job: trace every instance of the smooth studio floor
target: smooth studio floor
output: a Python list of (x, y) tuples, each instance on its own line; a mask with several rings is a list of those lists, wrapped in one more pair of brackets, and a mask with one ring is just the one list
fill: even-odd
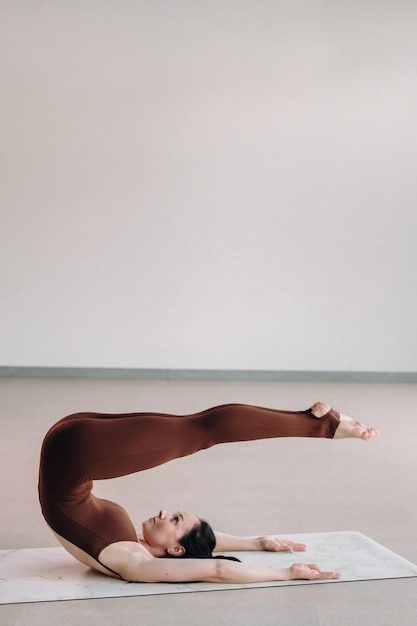
[[(140, 530), (140, 522), (161, 509), (190, 510), (210, 521), (217, 530), (239, 534), (328, 532), (347, 530), (359, 531), (412, 562), (417, 564), (417, 504), (415, 493), (417, 478), (417, 385), (313, 383), (251, 383), (0, 379), (1, 474), (0, 549), (50, 547), (58, 545), (40, 515), (36, 491), (39, 448), (44, 434), (53, 422), (69, 413), (84, 410), (108, 412), (149, 411), (188, 413), (226, 402), (241, 402), (287, 409), (305, 408), (319, 398), (382, 431), (374, 442), (285, 439), (224, 445), (140, 474), (95, 485), (96, 494), (115, 499), (127, 508)], [(205, 625), (214, 624), (320, 626), (376, 626), (415, 625), (417, 617), (417, 578), (302, 586), (141, 597), (5, 605), (0, 607), (0, 623), (5, 626), (96, 625), (124, 624)], [(301, 553), (294, 560), (309, 560)]]

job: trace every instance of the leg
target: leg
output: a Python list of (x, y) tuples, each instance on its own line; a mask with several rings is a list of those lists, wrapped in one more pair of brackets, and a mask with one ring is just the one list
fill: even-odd
[(299, 412), (278, 410), (239, 404), (228, 404), (190, 415), (148, 414), (142, 413), (118, 415), (82, 414), (71, 416), (58, 423), (55, 435), (60, 436), (60, 425), (62, 430), (61, 454), (66, 449), (66, 455), (84, 476), (91, 480), (112, 478), (144, 470), (222, 443), (284, 437), (317, 437), (332, 438), (340, 422), (337, 414), (331, 411), (319, 419), (309, 410)]

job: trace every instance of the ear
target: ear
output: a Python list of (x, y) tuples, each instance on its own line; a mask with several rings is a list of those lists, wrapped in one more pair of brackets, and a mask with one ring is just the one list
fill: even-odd
[(186, 551), (184, 547), (179, 544), (177, 544), (168, 548), (167, 549), (167, 553), (173, 556), (179, 557), (184, 555)]

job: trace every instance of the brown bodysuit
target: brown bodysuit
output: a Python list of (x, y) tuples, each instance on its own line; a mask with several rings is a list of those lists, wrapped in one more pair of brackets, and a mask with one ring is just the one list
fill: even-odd
[(339, 414), (332, 410), (322, 418), (315, 418), (310, 410), (298, 412), (277, 410), (246, 405), (230, 404), (216, 407), (194, 414), (181, 416), (156, 413), (105, 414), (91, 413), (73, 414), (58, 421), (48, 432), (44, 440), (41, 453), (39, 481), (39, 496), (44, 517), (54, 531), (96, 559), (105, 547), (115, 542), (127, 540), (137, 542), (137, 534), (127, 512), (116, 503), (95, 497), (92, 493), (93, 480), (113, 478), (141, 471), (222, 443), (281, 437), (333, 437), (339, 422)]

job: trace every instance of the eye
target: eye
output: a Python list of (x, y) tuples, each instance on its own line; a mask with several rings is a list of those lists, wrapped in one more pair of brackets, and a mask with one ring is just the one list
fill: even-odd
[(178, 514), (177, 516), (176, 514), (171, 520), (175, 525), (178, 524), (179, 518)]

